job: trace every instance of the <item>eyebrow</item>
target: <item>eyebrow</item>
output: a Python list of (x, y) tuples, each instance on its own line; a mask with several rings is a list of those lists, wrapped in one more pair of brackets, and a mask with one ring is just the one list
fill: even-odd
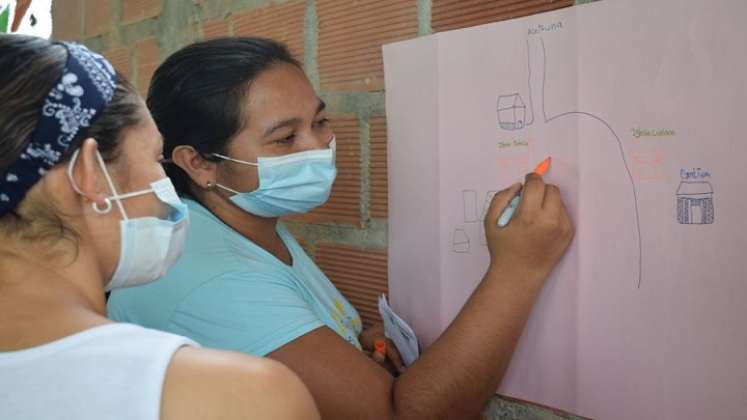
[[(298, 124), (302, 120), (299, 118), (292, 118), (277, 122), (270, 127), (264, 132), (263, 136), (266, 137), (270, 135), (279, 129), (291, 126)], [(325, 102), (320, 99), (315, 113), (318, 114), (324, 110), (327, 106)]]

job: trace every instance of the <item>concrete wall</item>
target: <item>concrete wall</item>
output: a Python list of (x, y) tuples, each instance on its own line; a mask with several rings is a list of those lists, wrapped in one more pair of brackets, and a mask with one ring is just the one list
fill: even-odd
[[(252, 35), (269, 37), (285, 42), (302, 63), (312, 83), (326, 102), (337, 135), (339, 176), (328, 204), (309, 215), (292, 219), (286, 223), (310, 254), (360, 311), (366, 323), (377, 322), (376, 296), (386, 290), (387, 206), (386, 129), (381, 44), (448, 30), (513, 18), (573, 5), (575, 0), (288, 0), (284, 1), (254, 0), (55, 0), (53, 12), (56, 38), (81, 41), (103, 54), (145, 94), (153, 71), (163, 59), (176, 50), (196, 40), (229, 35)], [(487, 417), (506, 419), (548, 419), (571, 418), (561, 413), (497, 396), (486, 409)]]

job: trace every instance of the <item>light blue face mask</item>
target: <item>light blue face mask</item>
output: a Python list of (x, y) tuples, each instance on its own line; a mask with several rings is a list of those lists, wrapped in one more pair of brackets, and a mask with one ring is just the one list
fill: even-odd
[[(106, 291), (145, 284), (162, 277), (181, 255), (184, 247), (189, 220), (187, 207), (180, 200), (169, 177), (151, 183), (149, 189), (122, 194), (118, 194), (101, 156), (97, 151), (97, 159), (102, 170), (112, 195), (106, 198), (106, 205), (103, 209), (92, 203), (94, 211), (99, 214), (108, 214), (112, 209), (112, 201), (116, 202), (122, 219), (120, 223), (120, 252), (118, 264), (110, 280), (105, 287)], [(162, 219), (154, 216), (133, 218), (128, 218), (121, 200), (151, 193), (156, 195), (159, 200), (169, 205), (170, 211), (167, 219)], [(67, 174), (74, 190), (83, 195), (73, 177), (73, 170), (80, 148), (73, 155), (68, 166)]]
[(231, 201), (246, 212), (263, 217), (278, 217), (293, 213), (306, 213), (326, 202), (329, 197), (336, 175), (335, 158), (335, 139), (333, 138), (328, 149), (313, 150), (274, 157), (259, 157), (256, 163), (244, 161), (217, 154), (213, 156), (232, 162), (258, 167), (259, 187), (252, 192), (240, 192), (220, 184), (215, 185), (234, 194), (230, 197)]

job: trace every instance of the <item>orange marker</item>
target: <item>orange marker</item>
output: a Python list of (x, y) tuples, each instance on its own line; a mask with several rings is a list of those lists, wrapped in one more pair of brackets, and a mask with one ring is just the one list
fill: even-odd
[[(521, 194), (514, 196), (507, 206), (503, 211), (500, 216), (497, 223), (499, 227), (505, 227), (509, 222), (514, 214), (520, 203)], [(533, 172), (541, 176), (543, 176), (549, 169), (551, 162), (551, 157), (547, 157), (547, 158), (538, 164), (535, 168)]]
[(380, 357), (376, 360), (384, 361), (386, 356), (386, 344), (385, 340), (381, 339), (376, 339), (374, 343), (374, 356), (378, 355)]
[(551, 162), (551, 157), (547, 157), (547, 158), (538, 164), (535, 168), (533, 172), (541, 176), (545, 176), (544, 175), (549, 169)]

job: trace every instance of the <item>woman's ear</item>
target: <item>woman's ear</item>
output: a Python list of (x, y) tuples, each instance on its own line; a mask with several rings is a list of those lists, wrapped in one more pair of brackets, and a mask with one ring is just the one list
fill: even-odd
[(216, 174), (217, 164), (204, 158), (193, 146), (182, 145), (177, 147), (172, 151), (171, 158), (172, 162), (178, 166), (188, 174), (194, 183), (203, 188), (209, 188), (210, 185), (214, 185), (216, 181)]
[(70, 164), (74, 165), (71, 169), (71, 181), (76, 192), (102, 208), (106, 203), (108, 187), (98, 160), (98, 145), (96, 140), (92, 138), (87, 138), (82, 143), (75, 161)]

